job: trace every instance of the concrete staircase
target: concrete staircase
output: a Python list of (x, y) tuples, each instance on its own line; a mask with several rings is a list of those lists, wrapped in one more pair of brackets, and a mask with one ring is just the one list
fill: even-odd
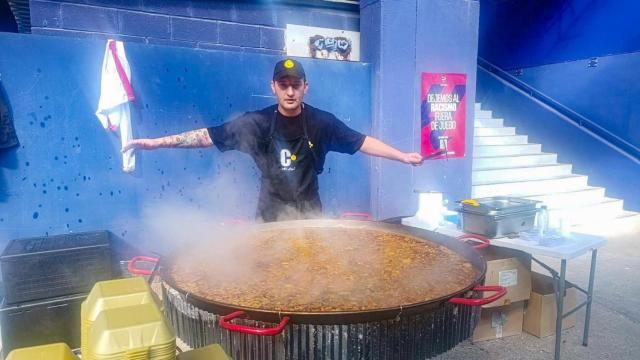
[(472, 182), (472, 197), (477, 198), (502, 195), (522, 197), (542, 201), (546, 204), (549, 210), (550, 226), (555, 227), (569, 225), (576, 231), (598, 234), (610, 234), (614, 229), (623, 233), (637, 229), (640, 222), (640, 214), (623, 210), (623, 200), (606, 197), (604, 188), (589, 186), (587, 176), (572, 173), (572, 164), (557, 163), (557, 154), (542, 152), (542, 145), (529, 143), (526, 135), (517, 134), (515, 127), (505, 127), (502, 119), (493, 117), (492, 112), (481, 108), (481, 104), (475, 103), (475, 116)]

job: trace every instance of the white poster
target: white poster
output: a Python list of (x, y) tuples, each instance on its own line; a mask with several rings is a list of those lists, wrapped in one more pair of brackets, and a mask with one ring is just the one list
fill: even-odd
[(292, 56), (351, 61), (360, 61), (360, 32), (333, 29), (287, 24), (285, 35), (286, 39), (286, 47), (287, 55)]

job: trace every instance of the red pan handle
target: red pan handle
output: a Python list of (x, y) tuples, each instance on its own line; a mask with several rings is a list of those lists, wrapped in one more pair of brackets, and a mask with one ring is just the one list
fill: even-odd
[(137, 268), (136, 263), (140, 261), (144, 262), (159, 263), (159, 258), (144, 256), (134, 256), (129, 262), (128, 266), (128, 270), (131, 274), (138, 275), (152, 275), (153, 271), (154, 270)]
[(243, 325), (232, 324), (230, 321), (236, 318), (241, 317), (247, 314), (243, 311), (237, 311), (223, 317), (219, 320), (219, 324), (221, 327), (231, 331), (243, 333), (248, 334), (266, 336), (274, 336), (280, 334), (284, 329), (288, 323), (290, 319), (289, 317), (282, 317), (281, 321), (276, 327), (270, 328), (259, 328)]
[(459, 236), (458, 235), (457, 239), (462, 240), (466, 240), (470, 239), (475, 242), (479, 242), (480, 243), (472, 247), (478, 250), (484, 249), (490, 246), (490, 242), (489, 239), (483, 236), (476, 234), (464, 234)]
[(507, 292), (507, 288), (502, 286), (476, 286), (472, 291), (485, 292), (495, 292), (495, 294), (491, 296), (484, 298), (479, 299), (457, 298), (453, 298), (449, 300), (449, 302), (460, 305), (479, 306), (485, 305), (493, 302), (499, 299), (504, 296)]
[(358, 218), (362, 218), (362, 220), (368, 221), (372, 221), (373, 219), (372, 215), (370, 213), (358, 212), (345, 212), (340, 215), (340, 219)]

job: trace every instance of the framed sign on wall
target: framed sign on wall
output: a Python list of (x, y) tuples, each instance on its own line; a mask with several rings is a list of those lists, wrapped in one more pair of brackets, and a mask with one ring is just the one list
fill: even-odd
[(456, 158), (465, 156), (466, 95), (466, 74), (454, 73), (422, 73), (421, 100), (421, 155), (430, 159)]
[(360, 61), (360, 33), (352, 31), (287, 24), (285, 38), (287, 55), (294, 56), (349, 61)]

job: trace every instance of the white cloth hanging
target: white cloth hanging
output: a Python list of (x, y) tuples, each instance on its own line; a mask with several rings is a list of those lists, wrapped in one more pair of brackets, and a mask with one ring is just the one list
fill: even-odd
[[(110, 39), (107, 42), (102, 66), (101, 87), (100, 97), (96, 115), (105, 129), (114, 132), (120, 130), (121, 146), (123, 146), (133, 139), (132, 132), (129, 102), (135, 99), (130, 79), (130, 67), (125, 54), (123, 42)], [(131, 172), (135, 170), (135, 156), (133, 150), (129, 150), (122, 155), (122, 167), (124, 172)]]

